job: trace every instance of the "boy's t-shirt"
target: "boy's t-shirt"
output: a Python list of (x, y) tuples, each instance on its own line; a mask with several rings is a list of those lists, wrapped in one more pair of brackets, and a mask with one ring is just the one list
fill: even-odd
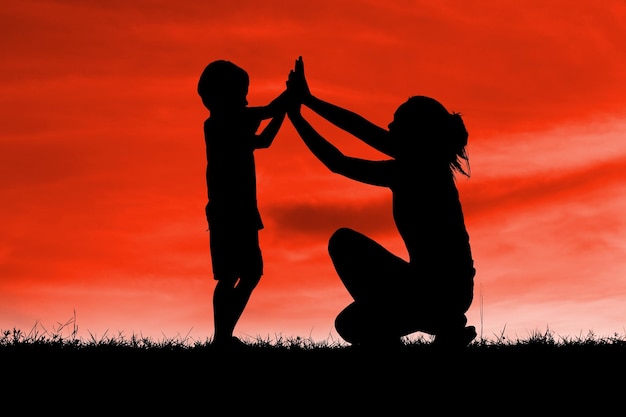
[(206, 207), (207, 220), (210, 228), (227, 228), (232, 231), (241, 228), (258, 230), (262, 229), (263, 225), (257, 204), (255, 161), (254, 156), (256, 132), (260, 124), (260, 120), (245, 117), (221, 118), (209, 117), (204, 124), (204, 131), (207, 159), (207, 170), (206, 175), (208, 195), (208, 203)]

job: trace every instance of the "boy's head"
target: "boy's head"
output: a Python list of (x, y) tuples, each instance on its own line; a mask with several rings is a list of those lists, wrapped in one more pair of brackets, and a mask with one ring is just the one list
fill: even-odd
[(229, 61), (223, 60), (216, 60), (207, 65), (201, 75), (199, 80), (197, 89), (204, 105), (211, 111), (218, 109), (230, 109), (244, 107), (248, 104), (246, 97), (248, 92), (249, 82), (249, 74), (243, 69)]

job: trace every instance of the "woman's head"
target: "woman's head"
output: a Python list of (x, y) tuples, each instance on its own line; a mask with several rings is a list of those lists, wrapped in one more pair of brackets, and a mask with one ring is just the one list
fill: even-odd
[(423, 153), (425, 158), (430, 158), (448, 163), (453, 172), (458, 172), (469, 177), (469, 162), (465, 148), (468, 142), (468, 133), (460, 114), (448, 112), (446, 108), (439, 102), (432, 98), (424, 96), (412, 96), (396, 110), (393, 121), (388, 126), (391, 134), (399, 142), (401, 154), (408, 152), (412, 154)]

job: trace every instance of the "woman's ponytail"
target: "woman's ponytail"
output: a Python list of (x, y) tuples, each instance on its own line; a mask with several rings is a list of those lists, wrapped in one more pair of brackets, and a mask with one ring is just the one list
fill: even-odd
[(468, 177), (470, 176), (470, 171), (469, 160), (466, 149), (469, 135), (461, 115), (462, 114), (454, 112), (450, 114), (449, 119), (448, 140), (450, 140), (450, 157), (451, 155), (450, 165), (452, 170), (460, 173)]

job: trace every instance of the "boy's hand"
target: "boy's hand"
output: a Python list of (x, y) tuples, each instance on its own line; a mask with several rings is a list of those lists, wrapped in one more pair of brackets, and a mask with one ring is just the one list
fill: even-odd
[(292, 115), (295, 114), (300, 113), (301, 106), (301, 102), (300, 98), (295, 96), (294, 92), (289, 88), (288, 87), (287, 91), (286, 110), (288, 115)]

